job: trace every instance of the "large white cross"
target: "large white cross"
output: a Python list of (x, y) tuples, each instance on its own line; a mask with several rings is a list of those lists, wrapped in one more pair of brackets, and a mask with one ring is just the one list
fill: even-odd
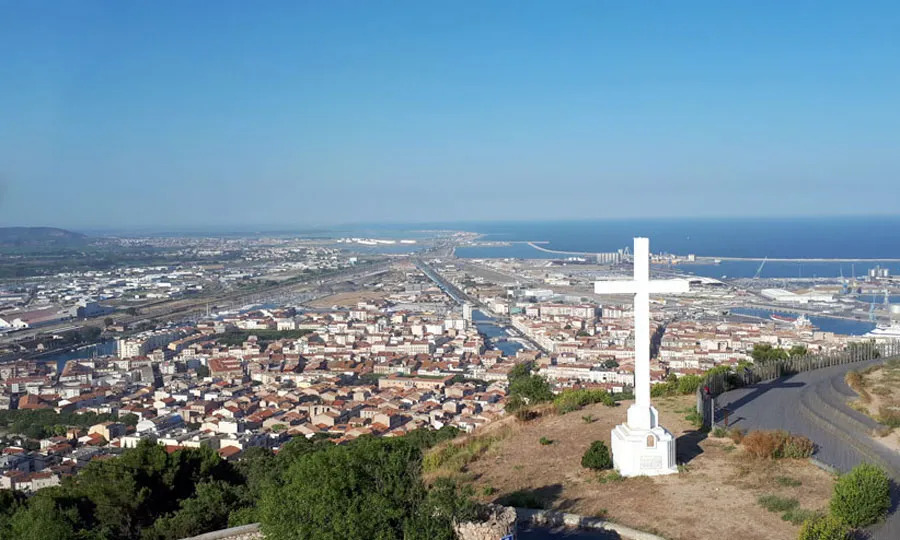
[(595, 283), (595, 293), (607, 295), (620, 294), (632, 294), (634, 298), (634, 322), (635, 344), (634, 384), (635, 404), (628, 411), (628, 426), (637, 429), (651, 429), (657, 427), (658, 420), (651, 406), (650, 395), (650, 319), (649, 294), (689, 292), (689, 283), (685, 280), (649, 280), (649, 238), (635, 237), (633, 257), (634, 263), (634, 281), (600, 281)]

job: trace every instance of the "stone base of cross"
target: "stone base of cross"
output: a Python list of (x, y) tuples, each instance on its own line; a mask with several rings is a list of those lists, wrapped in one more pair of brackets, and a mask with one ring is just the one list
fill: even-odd
[(689, 292), (689, 283), (685, 280), (649, 280), (649, 240), (645, 238), (634, 238), (634, 281), (608, 281), (595, 283), (595, 293), (604, 295), (621, 294), (634, 295), (635, 364), (634, 369), (635, 381), (634, 385), (635, 403), (628, 408), (626, 423), (616, 426), (611, 433), (611, 446), (615, 468), (622, 476), (650, 476), (677, 473), (675, 438), (666, 429), (659, 425), (658, 412), (650, 403), (650, 329), (649, 294)]

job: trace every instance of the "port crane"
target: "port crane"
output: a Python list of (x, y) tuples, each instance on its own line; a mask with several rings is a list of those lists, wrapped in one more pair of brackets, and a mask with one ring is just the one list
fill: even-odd
[(767, 261), (767, 256), (766, 256), (761, 263), (756, 272), (753, 278), (754, 280), (759, 279), (759, 278), (764, 267)]

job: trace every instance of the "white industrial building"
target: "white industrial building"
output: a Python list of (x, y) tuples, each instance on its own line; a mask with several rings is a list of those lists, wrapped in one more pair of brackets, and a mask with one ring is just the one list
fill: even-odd
[(810, 291), (798, 294), (784, 289), (762, 289), (761, 295), (770, 300), (781, 303), (804, 304), (811, 302), (836, 302), (834, 295), (827, 293), (814, 291)]

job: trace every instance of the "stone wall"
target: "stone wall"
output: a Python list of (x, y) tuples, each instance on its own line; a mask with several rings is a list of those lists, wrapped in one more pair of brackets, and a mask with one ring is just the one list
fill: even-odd
[(459, 540), (497, 540), (507, 535), (514, 533), (516, 529), (517, 515), (514, 508), (495, 505), (488, 505), (485, 509), (484, 514), (480, 516), (482, 521), (458, 523), (453, 526)]
[(206, 533), (182, 540), (262, 540), (263, 536), (259, 530), (259, 523), (247, 525)]

